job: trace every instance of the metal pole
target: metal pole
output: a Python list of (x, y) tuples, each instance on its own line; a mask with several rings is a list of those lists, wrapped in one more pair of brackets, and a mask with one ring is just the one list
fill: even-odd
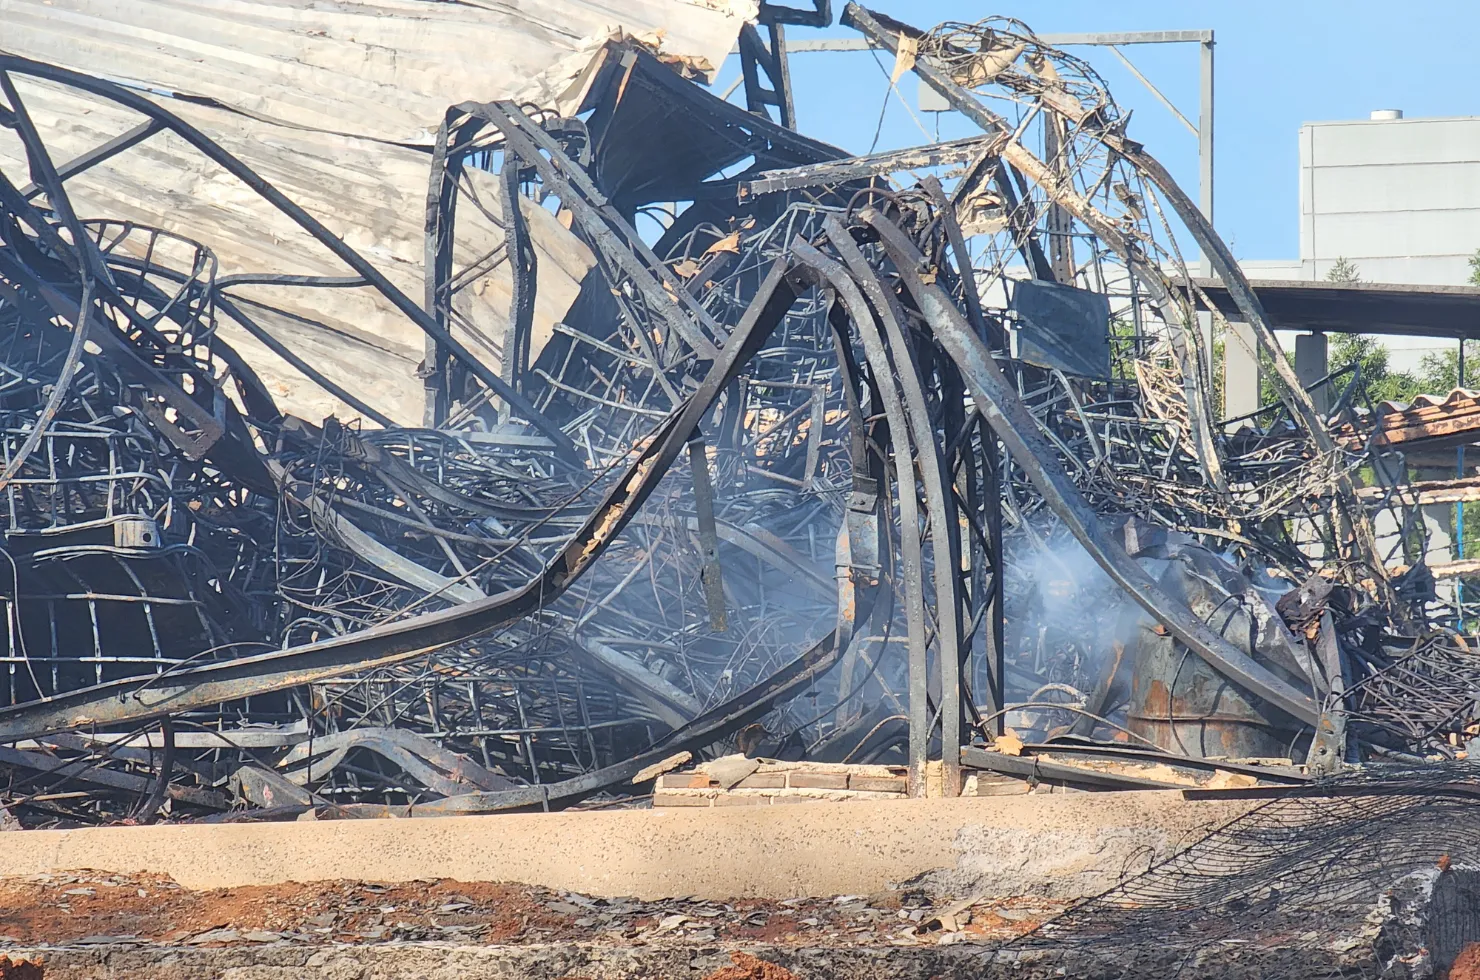
[(1200, 44), (1201, 55), (1200, 76), (1200, 104), (1198, 128), (1200, 176), (1199, 180), (1200, 200), (1200, 209), (1210, 224), (1214, 223), (1214, 142), (1215, 76), (1214, 41), (1210, 33), (1209, 38)]
[[(1197, 132), (1199, 145), (1199, 208), (1210, 226), (1214, 226), (1214, 114), (1215, 102), (1214, 79), (1214, 41), (1211, 30), (1207, 38), (1200, 42), (1200, 101)], [(1213, 322), (1211, 312), (1200, 312), (1198, 316), (1200, 329), (1208, 359), (1206, 384), (1213, 383)], [(1209, 279), (1213, 274), (1210, 256), (1203, 252), (1199, 264), (1199, 275)]]
[[(1465, 559), (1464, 538), (1464, 501), (1456, 501), (1455, 514), (1455, 537), (1456, 558), (1461, 561)], [(1464, 603), (1463, 578), (1457, 578), (1455, 588), (1456, 607), (1458, 620), (1457, 629), (1464, 633)], [(1462, 389), (1465, 383), (1465, 340), (1461, 336), (1459, 343), (1456, 387)], [(1462, 442), (1456, 449), (1456, 478), (1461, 480), (1464, 476), (1465, 447)]]

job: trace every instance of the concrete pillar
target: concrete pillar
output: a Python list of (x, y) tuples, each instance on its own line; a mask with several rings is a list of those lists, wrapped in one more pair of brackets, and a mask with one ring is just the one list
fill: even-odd
[[(1379, 557), (1388, 564), (1409, 564), (1421, 556), (1409, 553), (1411, 547), (1401, 539), (1400, 508), (1383, 508), (1374, 514), (1373, 523)], [(1375, 485), (1386, 487), (1408, 482), (1406, 462), (1400, 454), (1379, 455), (1373, 458)]]
[(1234, 418), (1252, 413), (1259, 408), (1260, 376), (1256, 342), (1253, 329), (1245, 322), (1231, 321), (1224, 339), (1223, 368), (1224, 372), (1224, 418)]
[(1428, 532), (1428, 543), (1425, 558), (1429, 564), (1447, 563), (1454, 560), (1453, 543), (1451, 524), (1453, 512), (1452, 504), (1431, 504), (1422, 507), (1423, 520)]
[[(1422, 506), (1423, 521), (1428, 532), (1428, 549), (1425, 557), (1428, 565), (1443, 564), (1456, 560), (1452, 531), (1453, 505), (1445, 504)], [(1451, 603), (1455, 601), (1458, 580), (1448, 579), (1436, 583), (1435, 590), (1440, 601)]]
[[(1320, 333), (1298, 335), (1296, 339), (1295, 362), (1295, 372), (1302, 385), (1308, 388), (1313, 384), (1325, 377), (1328, 372), (1328, 348), (1326, 335)], [(1330, 392), (1327, 386), (1310, 394), (1318, 411), (1324, 413), (1330, 410)]]

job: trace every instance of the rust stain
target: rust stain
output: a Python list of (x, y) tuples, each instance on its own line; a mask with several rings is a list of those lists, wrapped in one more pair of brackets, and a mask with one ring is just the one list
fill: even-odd
[(0, 980), (43, 980), (44, 974), (44, 965), (40, 962), (27, 959), (13, 959), (8, 956), (0, 955)]
[(799, 980), (795, 974), (784, 968), (745, 952), (735, 951), (730, 954), (734, 966), (724, 967), (707, 975), (703, 980)]

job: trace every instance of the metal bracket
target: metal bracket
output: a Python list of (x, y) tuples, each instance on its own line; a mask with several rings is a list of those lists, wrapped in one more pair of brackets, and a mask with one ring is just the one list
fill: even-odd
[(705, 595), (711, 629), (715, 632), (723, 632), (728, 628), (723, 587), (722, 568), (719, 560), (717, 527), (714, 511), (714, 493), (709, 471), (705, 443), (701, 437), (689, 441), (687, 445), (694, 489), (694, 496), (702, 561), (701, 581)]
[(1329, 684), (1329, 689), (1306, 760), (1307, 769), (1314, 775), (1328, 775), (1342, 769), (1347, 751), (1347, 723), (1344, 698), (1346, 687), (1345, 673), (1331, 613), (1327, 610), (1322, 613), (1319, 632), (1315, 645), (1316, 656)]
[(814, 9), (807, 10), (779, 5), (768, 0), (762, 0), (757, 19), (760, 24), (787, 24), (812, 27), (826, 27), (832, 24), (831, 0), (811, 0)]
[[(755, 27), (747, 23), (741, 29), (738, 40), (748, 111), (769, 118), (768, 105), (777, 108), (780, 126), (795, 130), (795, 116), (785, 38), (785, 30), (781, 21), (772, 21), (766, 25), (769, 33), (769, 45), (763, 40)], [(763, 85), (761, 79), (763, 71), (771, 87)]]

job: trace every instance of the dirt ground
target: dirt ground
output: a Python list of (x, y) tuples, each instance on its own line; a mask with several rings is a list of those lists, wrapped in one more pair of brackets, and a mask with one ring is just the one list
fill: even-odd
[[(671, 942), (802, 945), (912, 945), (951, 942), (995, 942), (1025, 934), (1062, 910), (1062, 904), (1038, 898), (996, 899), (932, 907), (922, 893), (891, 891), (873, 895), (784, 901), (740, 900), (728, 903), (686, 900), (655, 902), (594, 898), (518, 885), (431, 880), (393, 884), (341, 880), (190, 892), (166, 877), (110, 875), (82, 872), (0, 880), (0, 948), (127, 943), (212, 947), (244, 943), (358, 944), (430, 940), (485, 945), (574, 941), (636, 945)], [(737, 961), (714, 980), (786, 980), (762, 964)]]
[(1449, 971), (1447, 980), (1480, 980), (1480, 943), (1469, 943), (1461, 950)]

